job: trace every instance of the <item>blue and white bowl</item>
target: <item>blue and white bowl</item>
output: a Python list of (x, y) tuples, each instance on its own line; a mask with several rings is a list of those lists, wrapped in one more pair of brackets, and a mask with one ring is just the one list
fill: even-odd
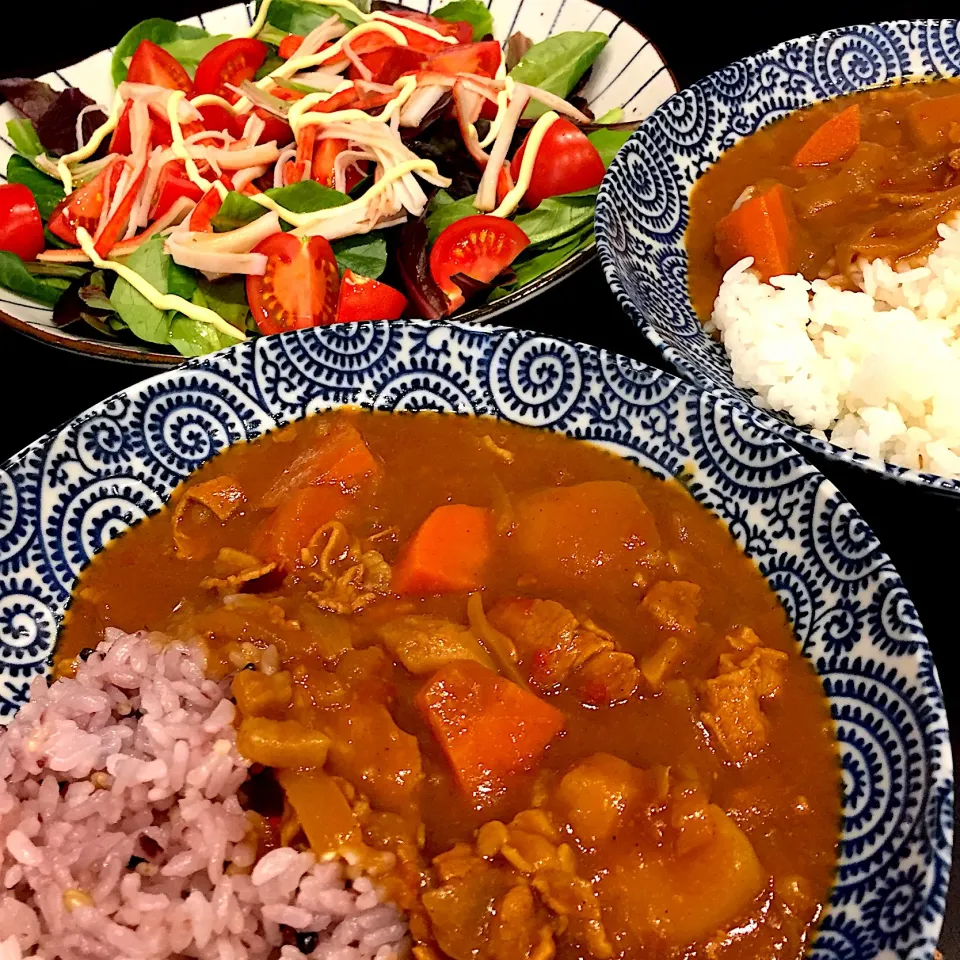
[[(696, 181), (736, 142), (798, 108), (865, 88), (892, 84), (906, 77), (955, 78), (960, 76), (960, 20), (905, 20), (841, 28), (792, 40), (729, 65), (669, 98), (648, 118), (615, 159), (602, 186), (597, 207), (596, 226), (598, 250), (609, 285), (631, 319), (682, 375), (701, 388), (719, 390), (753, 407), (753, 392), (734, 386), (731, 365), (721, 345), (707, 335), (692, 308), (687, 289), (687, 255), (684, 239), (690, 212), (689, 197)], [(808, 428), (798, 427), (786, 414), (760, 413), (761, 419), (785, 438), (828, 458), (885, 474), (903, 482), (937, 488), (960, 496), (960, 480), (910, 470), (866, 457), (811, 435)]]
[(30, 446), (0, 468), (0, 714), (10, 717), (25, 700), (31, 678), (46, 672), (56, 633), (78, 574), (107, 541), (164, 504), (174, 487), (218, 451), (310, 413), (346, 404), (386, 410), (437, 410), (494, 417), (595, 442), (663, 477), (678, 477), (698, 500), (723, 520), (783, 601), (805, 655), (814, 663), (830, 701), (842, 754), (844, 795), (837, 881), (812, 956), (818, 960), (929, 959), (940, 931), (950, 863), (953, 815), (952, 765), (945, 707), (931, 653), (907, 591), (873, 534), (838, 490), (749, 410), (728, 399), (700, 393), (660, 370), (584, 345), (510, 329), (403, 321), (387, 324), (348, 324), (251, 341), (148, 379), (108, 399)]

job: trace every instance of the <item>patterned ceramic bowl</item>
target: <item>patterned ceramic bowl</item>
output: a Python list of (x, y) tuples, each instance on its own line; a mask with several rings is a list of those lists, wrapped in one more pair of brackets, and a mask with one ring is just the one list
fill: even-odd
[(598, 443), (664, 477), (679, 477), (698, 500), (723, 520), (778, 593), (830, 699), (842, 753), (844, 796), (837, 882), (812, 955), (818, 960), (872, 960), (876, 957), (928, 960), (941, 925), (950, 861), (953, 791), (950, 746), (944, 705), (930, 650), (905, 587), (870, 530), (836, 488), (737, 402), (695, 391), (663, 372), (591, 347), (510, 329), (402, 322), (333, 326), (246, 343), (147, 380), (113, 397), (22, 451), (0, 469), (0, 714), (10, 716), (25, 699), (31, 677), (46, 671), (58, 625), (79, 572), (109, 539), (161, 506), (175, 486), (217, 451), (315, 411), (348, 404), (387, 410), (439, 410), (492, 416)]
[[(641, 127), (616, 158), (601, 189), (596, 219), (598, 248), (608, 283), (630, 317), (683, 375), (702, 388), (720, 390), (752, 406), (752, 391), (735, 388), (730, 363), (721, 345), (706, 335), (692, 308), (687, 291), (687, 255), (684, 243), (692, 186), (725, 151), (742, 138), (798, 108), (864, 88), (887, 85), (906, 77), (960, 77), (960, 20), (913, 20), (847, 27), (797, 39), (736, 62), (671, 97)], [(910, 470), (866, 457), (812, 436), (785, 415), (760, 413), (763, 420), (784, 437), (824, 456), (885, 474), (907, 483), (934, 487), (960, 496), (960, 481)]]
[[(678, 88), (655, 45), (620, 16), (588, 0), (489, 0), (498, 40), (504, 42), (517, 31), (537, 42), (562, 31), (587, 30), (609, 33), (610, 39), (594, 66), (582, 94), (597, 117), (616, 107), (623, 107), (625, 121), (641, 121)], [(183, 359), (178, 354), (152, 349), (146, 344), (121, 343), (58, 329), (52, 322), (52, 311), (0, 288), (0, 322), (58, 347), (117, 360), (170, 367)], [(38, 78), (59, 89), (74, 85), (98, 102), (107, 105), (113, 101), (113, 88), (110, 76), (112, 47), (75, 64)], [(596, 247), (592, 246), (571, 257), (521, 289), (493, 303), (460, 314), (460, 321), (486, 321), (509, 310), (562, 280), (596, 258)], [(254, 2), (241, 2), (183, 21), (216, 34), (235, 34), (248, 29), (254, 19)], [(426, 12), (441, 6), (447, 0), (403, 0), (404, 6)], [(5, 170), (14, 147), (0, 135), (0, 171)], [(17, 114), (8, 104), (0, 104), (0, 127)], [(144, 12), (143, 16), (163, 16), (162, 4)]]

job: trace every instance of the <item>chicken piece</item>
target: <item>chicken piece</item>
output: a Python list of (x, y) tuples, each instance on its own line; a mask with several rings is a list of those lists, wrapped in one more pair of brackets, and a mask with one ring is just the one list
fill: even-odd
[(781, 687), (787, 653), (761, 646), (759, 638), (748, 627), (727, 638), (734, 652), (721, 653), (717, 676), (706, 681), (703, 686), (703, 697), (707, 708), (702, 714), (702, 719), (734, 763), (742, 763), (757, 755), (767, 742), (769, 722), (762, 710), (762, 700), (775, 696)]
[(377, 631), (377, 635), (389, 652), (411, 673), (416, 675), (432, 673), (449, 662), (456, 660), (472, 660), (492, 670), (497, 670), (496, 665), (470, 629), (442, 618), (419, 615), (409, 615), (383, 624)]
[(584, 703), (596, 706), (621, 702), (633, 696), (639, 686), (640, 673), (631, 655), (616, 651), (614, 642), (607, 634), (583, 624), (566, 608), (552, 600), (512, 598), (501, 601), (490, 611), (489, 620), (494, 627), (508, 636), (516, 645), (519, 654), (529, 673), (530, 683), (541, 692), (568, 685), (578, 693)]
[(659, 581), (653, 585), (640, 604), (641, 613), (650, 619), (657, 628), (668, 633), (692, 636), (696, 633), (699, 625), (697, 619), (701, 602), (701, 588), (696, 584), (684, 581)]

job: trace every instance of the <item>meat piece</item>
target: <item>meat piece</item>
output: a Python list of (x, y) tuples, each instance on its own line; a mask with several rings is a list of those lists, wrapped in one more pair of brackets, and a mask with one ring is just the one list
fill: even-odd
[(734, 763), (741, 763), (758, 754), (767, 741), (769, 722), (762, 710), (761, 701), (776, 695), (782, 683), (783, 671), (787, 656), (784, 652), (761, 646), (759, 639), (752, 631), (745, 629), (727, 639), (735, 652), (721, 654), (717, 676), (704, 682), (703, 697), (707, 709), (702, 713), (702, 719)]
[(350, 534), (341, 522), (335, 520), (321, 526), (311, 538), (302, 552), (302, 562), (311, 564), (310, 577), (319, 582), (319, 588), (306, 594), (320, 609), (344, 615), (357, 612), (388, 591), (392, 575), (391, 569), (380, 553)]
[(577, 691), (584, 703), (599, 705), (618, 703), (633, 696), (639, 684), (640, 674), (631, 655), (617, 651), (611, 637), (594, 626), (582, 624), (573, 613), (556, 601), (509, 597), (490, 610), (489, 619), (492, 625), (513, 640), (533, 686), (544, 691), (567, 685)]
[(411, 673), (419, 675), (431, 673), (453, 660), (472, 660), (492, 670), (496, 670), (496, 666), (484, 648), (470, 629), (442, 618), (419, 615), (410, 615), (387, 622), (378, 629), (377, 635), (389, 652)]
[(691, 636), (696, 633), (698, 626), (697, 618), (701, 603), (701, 589), (697, 584), (684, 581), (660, 581), (653, 585), (641, 603), (640, 607), (641, 613), (648, 617), (657, 628), (670, 633)]
[(217, 528), (231, 517), (245, 503), (245, 495), (238, 482), (232, 476), (221, 476), (187, 487), (182, 493), (172, 515), (172, 535), (178, 555), (185, 559), (198, 559), (211, 549), (204, 536), (207, 530)]

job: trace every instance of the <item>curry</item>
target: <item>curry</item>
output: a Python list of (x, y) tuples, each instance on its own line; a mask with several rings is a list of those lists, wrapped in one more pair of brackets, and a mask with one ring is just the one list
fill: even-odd
[(725, 529), (676, 482), (665, 482), (592, 445), (491, 420), (344, 411), (313, 417), (218, 455), (175, 493), (169, 507), (118, 538), (82, 573), (61, 635), (59, 670), (99, 642), (105, 628), (148, 629), (205, 642), (214, 676), (232, 675), (240, 751), (254, 763), (244, 798), (263, 850), (279, 843), (309, 844), (319, 856), (339, 855), (377, 877), (385, 893), (407, 911), (417, 960), (574, 960), (578, 958), (799, 958), (811, 939), (833, 878), (839, 822), (839, 764), (828, 703), (774, 593)]
[(895, 265), (920, 263), (937, 245), (937, 226), (960, 209), (960, 88), (955, 81), (939, 80), (860, 92), (799, 110), (747, 137), (726, 152), (696, 184), (691, 197), (690, 221), (686, 236), (691, 300), (700, 317), (709, 319), (724, 271), (745, 256), (752, 256), (762, 278), (799, 272), (809, 281), (820, 277), (852, 290), (859, 259), (884, 259)]

